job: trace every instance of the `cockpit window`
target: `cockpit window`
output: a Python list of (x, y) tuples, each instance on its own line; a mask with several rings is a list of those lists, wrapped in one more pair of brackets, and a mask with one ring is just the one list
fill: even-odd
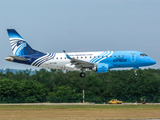
[(141, 57), (146, 56), (148, 55), (145, 54), (140, 54)]

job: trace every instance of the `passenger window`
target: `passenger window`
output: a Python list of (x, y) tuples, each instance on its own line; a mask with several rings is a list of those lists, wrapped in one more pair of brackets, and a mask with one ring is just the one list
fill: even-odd
[(100, 58), (100, 56), (97, 57)]
[(101, 57), (104, 58), (104, 56)]
[(67, 57), (63, 58), (66, 59), (66, 58)]
[(96, 58), (96, 56), (93, 57)]
[(78, 56), (77, 59), (79, 58)]
[(117, 56), (120, 57), (120, 56), (121, 55)]
[(90, 58), (92, 58), (91, 55)]
[(121, 56), (124, 57), (124, 56), (125, 55)]
[(116, 57), (115, 55), (114, 57)]
[(83, 59), (83, 57), (80, 58)]
[(86, 56), (85, 58), (87, 58)]
[(111, 56), (110, 56), (111, 58), (113, 57)]
[(59, 58), (62, 59), (62, 58), (63, 57)]
[(105, 57), (108, 58), (108, 56)]
[(58, 59), (58, 58), (59, 57), (55, 58)]

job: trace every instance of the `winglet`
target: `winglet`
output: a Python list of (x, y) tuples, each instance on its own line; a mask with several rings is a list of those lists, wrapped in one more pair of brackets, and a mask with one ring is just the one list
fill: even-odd
[(64, 49), (63, 51), (68, 59), (72, 59), (65, 51)]

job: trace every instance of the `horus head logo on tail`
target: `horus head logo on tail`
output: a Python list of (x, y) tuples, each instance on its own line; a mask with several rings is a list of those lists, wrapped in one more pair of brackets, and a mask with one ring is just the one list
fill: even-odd
[(24, 42), (24, 39), (18, 34), (16, 30), (12, 29), (7, 29), (8, 34), (11, 46), (13, 53), (14, 56), (22, 56), (26, 55), (41, 54), (45, 54), (43, 53), (38, 51), (31, 48), (25, 40)]

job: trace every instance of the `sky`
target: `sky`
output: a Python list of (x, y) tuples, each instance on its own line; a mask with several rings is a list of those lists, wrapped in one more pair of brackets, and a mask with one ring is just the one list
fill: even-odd
[(6, 30), (7, 29), (15, 29), (28, 43), (31, 47), (42, 52), (59, 53), (65, 50), (68, 52), (75, 52), (104, 51), (108, 50), (112, 51), (127, 50), (134, 50), (143, 52), (155, 60), (157, 64), (146, 68), (151, 68), (160, 69), (160, 4), (160, 0), (0, 0), (0, 62), (0, 69), (4, 69), (8, 68), (15, 69), (39, 69), (39, 68), (21, 64), (5, 61), (5, 57), (12, 54), (11, 48)]

